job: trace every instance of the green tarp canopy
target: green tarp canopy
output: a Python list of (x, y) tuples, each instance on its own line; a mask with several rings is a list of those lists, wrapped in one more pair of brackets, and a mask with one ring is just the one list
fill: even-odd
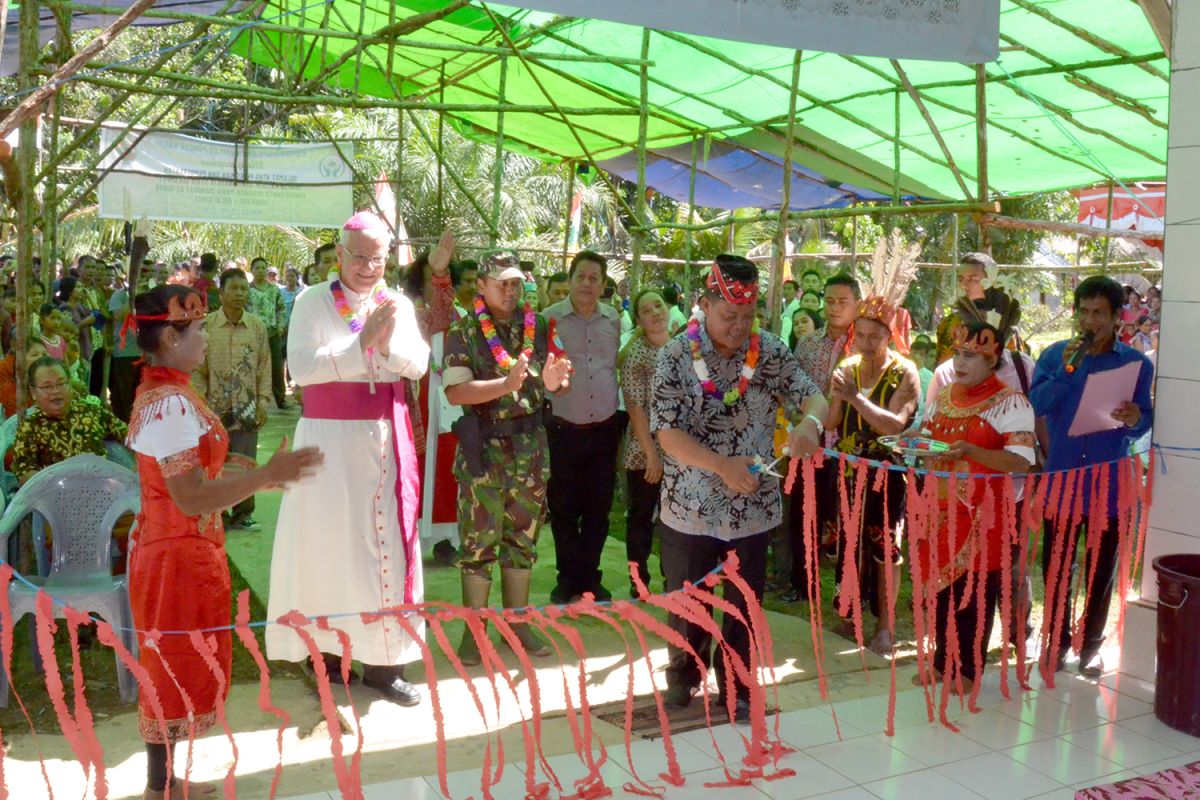
[[(505, 147), (548, 159), (603, 160), (637, 148), (641, 97), (639, 66), (627, 63), (539, 60), (537, 54), (590, 55), (624, 60), (641, 57), (643, 29), (605, 21), (562, 17), (505, 6), (467, 6), (396, 41), (366, 45), (361, 60), (351, 56), (336, 64), (356, 42), (313, 34), (314, 28), (370, 34), (447, 5), (433, 0), (269, 0), (258, 15), (294, 28), (294, 32), (254, 30), (241, 36), (233, 49), (257, 63), (349, 92), (383, 98), (423, 98), (483, 108), (446, 112), (448, 120), (467, 135), (494, 140), (501, 72), (506, 69), (503, 97), (509, 103), (543, 107), (536, 111), (508, 111), (504, 116)], [(1114, 178), (1127, 181), (1165, 177), (1169, 63), (1140, 6), (1129, 0), (1001, 0), (1001, 59), (986, 65), (986, 127), (988, 183), (992, 195), (1010, 195), (1091, 185)], [(892, 186), (897, 153), (901, 175), (943, 198), (960, 199), (977, 193), (976, 68), (972, 65), (803, 53), (797, 101), (801, 165), (805, 149), (822, 157), (822, 172), (834, 180), (863, 184), (865, 170), (883, 186)], [(648, 48), (648, 147), (661, 148), (703, 137), (728, 138), (751, 135), (763, 148), (782, 152), (794, 53), (786, 49), (653, 30)], [(508, 36), (531, 58), (507, 57), (503, 68), (497, 55), (415, 47), (411, 43), (504, 47)], [(957, 178), (921, 110), (901, 82), (900, 71), (910, 80), (959, 171)], [(547, 95), (565, 112), (566, 120), (552, 108)]]

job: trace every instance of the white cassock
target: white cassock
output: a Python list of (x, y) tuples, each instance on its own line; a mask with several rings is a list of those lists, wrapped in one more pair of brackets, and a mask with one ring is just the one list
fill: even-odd
[[(295, 610), (309, 617), (343, 615), (328, 620), (333, 631), (320, 631), (315, 624), (304, 627), (324, 653), (342, 654), (337, 629), (349, 634), (352, 657), (368, 665), (398, 665), (420, 659), (420, 648), (391, 616), (365, 624), (357, 614), (404, 604), (407, 561), (396, 488), (399, 470), (393, 447), (391, 419), (304, 419), (297, 425), (293, 447), (317, 446), (326, 460), (316, 476), (291, 487), (282, 500), (273, 546), (268, 614), (272, 621)], [(418, 329), (411, 300), (392, 292), (391, 297), (398, 305), (389, 356), (365, 353), (334, 305), (329, 281), (309, 288), (295, 300), (287, 348), (290, 373), (301, 387), (348, 382), (368, 384), (368, 357), (373, 365), (376, 385), (421, 377), (428, 367), (429, 349)], [(272, 659), (300, 661), (311, 653), (294, 629), (274, 623), (266, 628), (267, 656)], [(419, 546), (410, 578), (415, 603), (424, 600)], [(351, 309), (357, 311), (365, 298), (346, 289), (344, 294)], [(422, 618), (410, 614), (406, 619), (419, 635), (424, 633)], [(411, 450), (412, 429), (399, 431)], [(415, 524), (415, 508), (404, 509)]]

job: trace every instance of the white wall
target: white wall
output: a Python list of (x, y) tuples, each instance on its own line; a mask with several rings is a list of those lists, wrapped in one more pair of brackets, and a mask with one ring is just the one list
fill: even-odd
[[(1168, 180), (1162, 313), (1154, 440), (1165, 446), (1200, 448), (1200, 350), (1200, 263), (1200, 125), (1200, 1), (1174, 0), (1173, 6), (1173, 34), (1167, 176)], [(1156, 556), (1168, 553), (1200, 552), (1200, 517), (1195, 500), (1200, 489), (1200, 453), (1167, 453), (1163, 456), (1167, 474), (1156, 474), (1156, 487), (1145, 554), (1141, 592), (1143, 601), (1129, 606), (1120, 671), (1150, 681), (1153, 677), (1157, 585), (1151, 564)]]

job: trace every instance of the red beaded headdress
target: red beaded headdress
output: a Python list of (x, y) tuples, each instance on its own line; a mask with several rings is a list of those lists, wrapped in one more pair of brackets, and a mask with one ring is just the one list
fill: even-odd
[(759, 290), (757, 280), (743, 282), (725, 276), (718, 262), (714, 262), (709, 272), (706, 285), (709, 290), (717, 293), (729, 303), (739, 305), (754, 304), (758, 298)]
[(206, 299), (198, 292), (193, 291), (186, 294), (181, 301), (178, 295), (169, 298), (167, 312), (160, 314), (143, 314), (131, 313), (127, 315), (119, 333), (123, 347), (128, 331), (137, 329), (137, 323), (153, 321), (178, 322), (188, 322), (204, 319), (207, 314)]
[(868, 319), (881, 323), (891, 331), (894, 345), (901, 353), (908, 354), (907, 330), (899, 324), (901, 318), (907, 319), (901, 308), (909, 286), (917, 276), (917, 261), (922, 247), (920, 243), (906, 244), (898, 230), (893, 230), (890, 237), (880, 239), (876, 246), (871, 265), (872, 276), (868, 288), (867, 297), (859, 303), (856, 319)]

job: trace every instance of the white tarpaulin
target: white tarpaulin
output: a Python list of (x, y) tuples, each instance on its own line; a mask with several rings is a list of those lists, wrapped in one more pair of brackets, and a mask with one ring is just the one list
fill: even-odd
[[(130, 149), (134, 136), (128, 136), (103, 160), (101, 167), (116, 166), (99, 182), (99, 217), (113, 219), (141, 219), (243, 224), (276, 224), (303, 227), (340, 227), (353, 212), (352, 172), (334, 144), (236, 144), (171, 133), (150, 132)], [(118, 136), (121, 129), (103, 128), (101, 138), (102, 151)]]
[(798, 49), (895, 58), (981, 63), (999, 58), (999, 0), (652, 0), (603, 0), (522, 0), (520, 6), (573, 16), (608, 20), (646, 27)]

